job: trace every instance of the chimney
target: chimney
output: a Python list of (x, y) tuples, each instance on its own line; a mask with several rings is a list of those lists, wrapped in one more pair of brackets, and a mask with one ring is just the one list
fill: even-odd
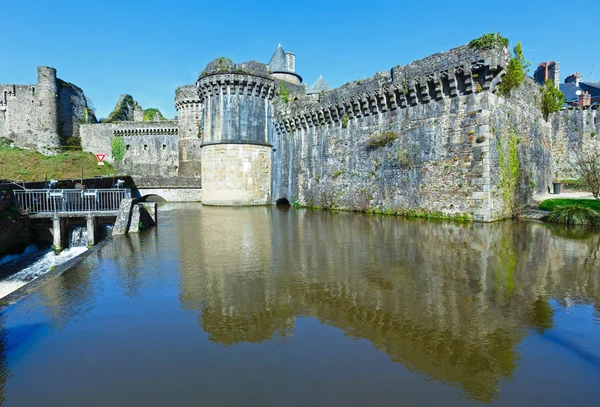
[(577, 72), (573, 74), (571, 74), (565, 79), (565, 83), (572, 83), (576, 85), (574, 86), (578, 86), (582, 79), (582, 77), (581, 73)]
[(591, 96), (587, 91), (585, 92), (580, 94), (579, 96), (578, 107), (587, 107), (591, 105)]
[(295, 72), (295, 54), (294, 54), (290, 52), (286, 52), (286, 57), (287, 67), (288, 71), (293, 72)]

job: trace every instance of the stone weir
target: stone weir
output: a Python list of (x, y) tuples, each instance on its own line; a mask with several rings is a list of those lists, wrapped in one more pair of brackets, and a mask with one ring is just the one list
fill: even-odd
[[(547, 181), (542, 162), (548, 161), (548, 153), (542, 143), (544, 121), (540, 110), (532, 100), (518, 96), (507, 99), (496, 95), (497, 88), (508, 64), (509, 53), (506, 47), (478, 50), (466, 45), (379, 73), (371, 78), (350, 83), (333, 90), (321, 92), (317, 98), (301, 98), (292, 102), (275, 99), (272, 190), (273, 200), (284, 198), (307, 206), (400, 213), (411, 213), (489, 221), (507, 216), (516, 199), (514, 195), (531, 196), (531, 190), (517, 189), (514, 184), (544, 186)], [(508, 140), (513, 128), (519, 129), (519, 154), (528, 179), (509, 183), (504, 179)], [(527, 161), (534, 156), (536, 163)]]
[(204, 109), (204, 117), (201, 154), (201, 165), (203, 196), (203, 205), (262, 205), (270, 203), (271, 158), (273, 125), (270, 119), (272, 115), (272, 101), (274, 94), (274, 79), (269, 74), (266, 66), (255, 61), (234, 66), (230, 59), (220, 58), (209, 64), (200, 77), (197, 84)]

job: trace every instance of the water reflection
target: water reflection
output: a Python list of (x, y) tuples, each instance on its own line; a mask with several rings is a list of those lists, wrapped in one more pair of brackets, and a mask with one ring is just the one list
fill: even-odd
[(517, 346), (531, 328), (541, 333), (553, 327), (554, 312), (551, 300), (559, 305), (599, 303), (600, 277), (597, 255), (600, 244), (600, 234), (594, 233), (570, 238), (565, 231), (530, 223), (499, 223), (494, 225), (409, 222), (393, 218), (269, 208), (229, 209), (204, 207), (180, 223), (179, 243), (181, 255), (181, 301), (183, 308), (199, 310), (199, 322), (212, 341), (227, 346), (242, 342), (260, 342), (292, 335), (296, 317), (307, 315), (344, 330), (351, 337), (367, 339), (378, 349), (386, 352), (392, 360), (432, 379), (458, 386), (467, 398), (488, 402), (497, 396), (501, 380), (512, 378), (519, 359)]

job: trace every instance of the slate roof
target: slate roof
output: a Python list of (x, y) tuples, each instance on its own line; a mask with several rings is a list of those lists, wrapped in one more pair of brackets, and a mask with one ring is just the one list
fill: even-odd
[(600, 82), (580, 82), (580, 86), (583, 90), (587, 91), (594, 96), (596, 96), (600, 95)]
[(318, 93), (322, 91), (330, 90), (331, 89), (327, 82), (324, 80), (323, 76), (320, 76), (314, 84), (307, 90), (307, 94), (313, 94)]
[(566, 99), (567, 103), (578, 102), (578, 95), (575, 93), (578, 91), (583, 91), (580, 87), (575, 85), (575, 83), (562, 83), (558, 85), (560, 90), (563, 93)]
[(286, 56), (281, 44), (279, 44), (272, 57), (268, 65), (272, 72), (289, 72), (287, 66), (287, 61)]

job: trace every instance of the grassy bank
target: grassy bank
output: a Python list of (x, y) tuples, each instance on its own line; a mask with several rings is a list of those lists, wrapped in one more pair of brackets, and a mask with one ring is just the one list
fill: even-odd
[(93, 154), (81, 151), (72, 151), (61, 153), (55, 156), (46, 156), (34, 151), (2, 146), (0, 144), (0, 179), (18, 180), (27, 181), (42, 181), (46, 179), (74, 179), (82, 177), (82, 168), (83, 170), (83, 178), (104, 175), (116, 174), (116, 170), (111, 165), (107, 163), (103, 166), (98, 166), (96, 157)]
[(544, 201), (540, 204), (539, 209), (551, 211), (558, 207), (580, 206), (594, 210), (600, 214), (600, 201), (591, 199), (562, 199), (558, 198), (556, 199), (549, 199)]

